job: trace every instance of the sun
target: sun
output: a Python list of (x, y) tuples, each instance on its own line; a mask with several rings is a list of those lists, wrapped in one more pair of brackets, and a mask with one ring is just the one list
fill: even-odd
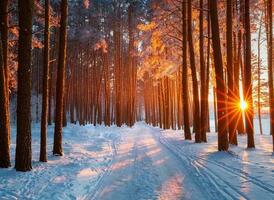
[(245, 111), (248, 107), (248, 103), (246, 101), (242, 100), (241, 100), (239, 104), (240, 109), (243, 111)]

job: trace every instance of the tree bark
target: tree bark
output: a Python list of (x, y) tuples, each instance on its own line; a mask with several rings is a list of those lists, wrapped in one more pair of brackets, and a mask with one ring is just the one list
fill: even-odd
[(0, 3), (0, 27), (2, 46), (2, 54), (5, 78), (6, 94), (7, 95), (6, 100), (7, 114), (8, 134), (9, 139), (8, 141), (10, 146), (10, 102), (9, 97), (10, 99), (9, 81), (10, 77), (9, 79), (10, 73), (9, 75), (8, 56), (8, 46), (9, 40), (8, 36), (9, 18), (8, 12), (9, 0), (2, 0)]
[(224, 74), (223, 70), (223, 66), (221, 50), (220, 39), (219, 26), (218, 17), (217, 4), (217, 0), (211, 0), (210, 3), (210, 9), (211, 25), (212, 33), (213, 56), (214, 54), (214, 64), (216, 77), (217, 97), (217, 102), (218, 134), (218, 150), (221, 151), (227, 151), (228, 149), (227, 123), (226, 108), (226, 91), (224, 79), (223, 74)]
[(195, 56), (193, 43), (192, 30), (192, 0), (188, 0), (188, 35), (189, 55), (190, 63), (192, 74), (193, 94), (194, 110), (194, 114), (195, 120), (194, 118), (195, 128), (195, 141), (196, 143), (200, 143), (201, 142), (201, 138), (200, 119), (201, 121), (200, 114), (200, 109), (199, 94), (199, 90), (197, 76), (196, 68), (195, 63)]
[(45, 20), (44, 41), (44, 58), (43, 79), (43, 95), (42, 104), (41, 125), (41, 132), (40, 153), (40, 161), (43, 162), (47, 162), (47, 127), (48, 107), (48, 95), (49, 75), (49, 46), (50, 38), (49, 25), (50, 15), (49, 11), (50, 5), (50, 0), (45, 0)]
[[(207, 87), (206, 80), (206, 70), (204, 58), (204, 35), (203, 26), (204, 18), (203, 13), (204, 15), (203, 6), (203, 0), (200, 0), (200, 5), (199, 24), (199, 44), (200, 62), (200, 66), (201, 86), (201, 99), (200, 97), (201, 103), (201, 117), (207, 117), (206, 102), (208, 97), (206, 95), (206, 85)], [(203, 142), (207, 142), (206, 132), (207, 130), (207, 120), (201, 120), (203, 119), (200, 120), (201, 124), (201, 141)]]
[(2, 44), (2, 34), (0, 31), (0, 168), (6, 168), (10, 167), (11, 163), (10, 162), (10, 140), (9, 123), (9, 119), (8, 121), (9, 116), (8, 113), (9, 111), (7, 103), (8, 96), (6, 88), (6, 84), (7, 84), (5, 76), (4, 61), (3, 57)]
[(16, 148), (15, 163), (15, 167), (17, 171), (30, 171), (32, 168), (32, 164), (31, 133), (31, 59), (32, 37), (32, 28), (33, 4), (33, 0), (27, 0), (25, 1), (18, 1), (19, 21), (19, 32), (18, 55), (18, 83), (17, 106), (17, 129)]
[(182, 3), (182, 10), (183, 24), (182, 31), (183, 29), (183, 34), (182, 55), (183, 53), (182, 62), (182, 83), (183, 93), (182, 91), (183, 99), (183, 111), (184, 127), (184, 131), (185, 139), (187, 140), (191, 140), (190, 124), (189, 119), (189, 106), (188, 81), (188, 77), (187, 58), (187, 18), (186, 14), (187, 6), (187, 0), (184, 0)]
[(66, 59), (67, 34), (67, 20), (68, 8), (68, 4), (67, 0), (62, 0), (61, 3), (61, 18), (60, 25), (59, 44), (59, 48), (58, 67), (57, 76), (56, 95), (56, 99), (55, 118), (55, 122), (54, 139), (53, 154), (56, 155), (61, 156), (63, 155), (62, 142), (62, 133), (63, 115), (64, 93), (64, 86)]
[(227, 102), (228, 100), (227, 107), (228, 126), (229, 136), (229, 143), (235, 145), (237, 145), (236, 124), (237, 124), (236, 120), (236, 117), (234, 113), (238, 113), (239, 108), (238, 107), (238, 103), (237, 98), (234, 97), (234, 78), (233, 71), (234, 73), (233, 64), (233, 34), (232, 30), (233, 26), (232, 12), (233, 4), (232, 0), (227, 0), (226, 2), (227, 6), (226, 13), (227, 11), (226, 21), (227, 31), (226, 29), (227, 50), (227, 67), (228, 87), (228, 93)]
[(262, 128), (261, 111), (261, 39), (262, 25), (263, 13), (260, 20), (260, 23), (258, 37), (258, 58), (257, 62), (258, 67), (257, 71), (258, 75), (258, 88), (257, 92), (258, 97), (257, 102), (258, 113), (259, 127), (260, 133), (262, 136), (263, 132)]
[(251, 42), (250, 21), (250, 4), (249, 0), (245, 0), (245, 16), (244, 20), (245, 20), (244, 26), (245, 30), (245, 81), (244, 94), (245, 100), (248, 104), (248, 108), (245, 113), (245, 120), (247, 136), (247, 147), (250, 148), (254, 148), (255, 146), (254, 139), (253, 118), (253, 109), (252, 88), (252, 74), (251, 76), (252, 71), (251, 60)]
[(271, 127), (270, 134), (272, 135), (273, 141), (273, 153), (274, 151), (274, 103), (273, 84), (273, 17), (272, 10), (273, 2), (272, 0), (268, 0), (267, 5), (268, 23), (268, 46), (268, 66), (269, 75), (268, 73), (269, 79), (269, 95), (270, 101), (269, 99), (270, 106), (269, 104), (270, 110), (270, 122), (271, 124), (270, 129)]

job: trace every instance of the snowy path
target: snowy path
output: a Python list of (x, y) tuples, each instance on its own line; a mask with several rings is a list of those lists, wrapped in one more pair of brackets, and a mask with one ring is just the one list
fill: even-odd
[[(107, 175), (101, 182), (97, 189), (96, 193), (88, 197), (90, 199), (217, 199), (258, 199), (274, 199), (274, 178), (273, 157), (269, 157), (269, 163), (261, 163), (241, 159), (239, 155), (232, 151), (228, 153), (220, 152), (216, 152), (216, 145), (212, 144), (209, 149), (209, 144), (193, 144), (193, 142), (182, 141), (180, 133), (176, 139), (172, 130), (169, 136), (168, 131), (164, 131), (146, 126), (136, 126), (133, 131), (122, 136), (123, 140), (119, 147), (114, 161)], [(244, 159), (249, 158), (246, 154)], [(263, 175), (269, 173), (269, 176)], [(266, 156), (268, 152), (264, 152)]]
[[(138, 123), (132, 128), (125, 127), (119, 128), (114, 126), (109, 128), (101, 126), (89, 126), (83, 127), (72, 125), (64, 129), (64, 149), (65, 155), (61, 157), (55, 157), (51, 155), (53, 131), (53, 126), (49, 130), (49, 163), (37, 163), (39, 152), (39, 126), (35, 125), (33, 129), (33, 170), (28, 173), (17, 173), (13, 168), (7, 169), (0, 169), (0, 200), (24, 199), (31, 200), (35, 199), (72, 200), (152, 200), (203, 199), (207, 200), (238, 199), (252, 199), (274, 200), (274, 157), (271, 153), (272, 147), (270, 136), (262, 136), (256, 135), (256, 150), (249, 150), (245, 149), (246, 136), (239, 136), (239, 147), (231, 147), (228, 153), (217, 151), (216, 133), (208, 133), (208, 144), (196, 144), (192, 141), (184, 141), (181, 131), (163, 130), (151, 127), (143, 123)], [(13, 128), (12, 147), (12, 157), (14, 157), (15, 130)]]
[(124, 135), (123, 140), (117, 150), (117, 155), (110, 169), (110, 173), (102, 180), (95, 195), (87, 198), (90, 199), (116, 199), (125, 200), (130, 199), (134, 200), (149, 199), (193, 199), (193, 194), (197, 198), (202, 199), (202, 191), (197, 185), (193, 183), (192, 178), (185, 167), (184, 163), (179, 159), (168, 149), (160, 143), (158, 138), (151, 128), (147, 127), (143, 127), (139, 128), (135, 128), (133, 132)]

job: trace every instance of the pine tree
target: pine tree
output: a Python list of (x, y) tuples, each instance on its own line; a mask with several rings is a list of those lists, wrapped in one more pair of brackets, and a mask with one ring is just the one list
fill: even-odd
[(218, 150), (221, 151), (227, 151), (228, 149), (227, 123), (226, 110), (226, 91), (224, 79), (223, 74), (223, 64), (221, 50), (220, 40), (220, 36), (217, 7), (217, 0), (211, 0), (210, 3), (210, 11), (211, 25), (212, 35), (213, 57), (214, 55), (214, 65), (216, 77), (217, 97), (217, 107), (218, 129)]
[(273, 2), (272, 0), (268, 0), (267, 3), (268, 29), (269, 33), (268, 34), (268, 45), (267, 43), (268, 49), (268, 58), (269, 84), (269, 94), (270, 102), (269, 100), (270, 106), (269, 104), (270, 110), (270, 125), (271, 131), (270, 129), (270, 134), (272, 134), (273, 142), (273, 153), (274, 151), (274, 103), (273, 84), (273, 13), (272, 15)]
[(246, 101), (248, 105), (248, 109), (245, 113), (245, 120), (247, 136), (247, 147), (249, 148), (253, 148), (255, 147), (254, 138), (253, 117), (253, 105), (252, 92), (252, 88), (251, 61), (251, 42), (250, 21), (250, 4), (249, 0), (245, 0), (244, 24), (245, 34), (245, 78), (244, 85), (245, 83), (244, 92), (245, 101)]
[(41, 134), (40, 155), (40, 161), (43, 162), (47, 162), (47, 127), (48, 107), (48, 95), (49, 75), (49, 54), (50, 34), (49, 29), (50, 29), (49, 25), (50, 17), (49, 9), (50, 7), (50, 0), (45, 0), (45, 20), (44, 41), (44, 63), (43, 76), (43, 97), (42, 104), (41, 125)]
[(28, 0), (24, 1), (18, 1), (19, 21), (19, 31), (18, 54), (18, 81), (17, 104), (17, 131), (16, 146), (15, 167), (17, 171), (30, 171), (32, 168), (32, 164), (31, 133), (31, 59), (32, 37), (32, 26), (33, 4), (33, 0)]
[[(206, 85), (207, 87), (206, 80), (206, 69), (204, 59), (204, 33), (203, 29), (204, 29), (203, 25), (204, 19), (203, 0), (200, 0), (200, 5), (199, 24), (199, 47), (200, 61), (201, 87), (201, 99), (200, 97), (201, 103), (201, 117), (207, 117), (206, 104), (206, 100), (208, 97), (206, 94)], [(207, 130), (207, 120), (200, 120), (201, 124), (201, 138), (202, 142), (207, 142), (206, 132)]]
[(182, 85), (183, 89), (182, 93), (183, 95), (183, 105), (184, 131), (185, 139), (187, 140), (191, 140), (191, 135), (189, 121), (189, 105), (188, 86), (188, 81), (187, 54), (187, 18), (186, 14), (187, 4), (187, 0), (183, 0), (182, 3), (182, 16), (183, 26), (182, 28), (183, 32), (182, 51), (182, 56), (183, 54), (182, 61), (182, 81), (183, 81)]
[(62, 156), (63, 154), (62, 143), (62, 134), (63, 118), (64, 90), (65, 75), (66, 57), (67, 35), (67, 20), (68, 8), (68, 4), (67, 0), (62, 0), (61, 3), (61, 17), (60, 26), (59, 45), (59, 49), (58, 64), (57, 75), (56, 96), (55, 120), (54, 139), (53, 154), (56, 155)]
[(237, 110), (235, 111), (235, 103), (237, 107), (237, 102), (235, 102), (234, 93), (234, 81), (233, 54), (233, 32), (232, 27), (233, 29), (232, 8), (233, 4), (232, 0), (227, 0), (226, 3), (227, 8), (226, 10), (227, 14), (226, 19), (226, 26), (227, 26), (226, 30), (227, 50), (227, 67), (228, 87), (228, 96), (227, 101), (228, 101), (227, 105), (228, 119), (229, 142), (231, 144), (237, 145), (237, 141), (236, 128), (237, 120), (235, 120), (235, 112), (237, 113)]
[(9, 111), (7, 103), (8, 96), (6, 88), (6, 84), (7, 84), (5, 76), (4, 63), (2, 47), (2, 42), (1, 37), (2, 35), (0, 31), (0, 168), (7, 168), (11, 165), (10, 160), (10, 140), (9, 123), (8, 117), (9, 117), (8, 113)]
[(189, 53), (189, 57), (192, 75), (193, 93), (194, 109), (193, 113), (194, 111), (195, 135), (195, 141), (196, 143), (200, 143), (201, 142), (200, 123), (201, 118), (200, 117), (200, 109), (198, 81), (197, 78), (197, 72), (195, 64), (195, 57), (193, 41), (192, 32), (192, 0), (188, 0), (187, 12), (188, 14), (188, 39)]

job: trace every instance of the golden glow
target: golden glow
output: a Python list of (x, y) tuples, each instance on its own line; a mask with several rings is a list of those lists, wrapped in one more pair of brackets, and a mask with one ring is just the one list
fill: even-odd
[(248, 103), (246, 101), (242, 100), (241, 100), (239, 104), (240, 109), (243, 111), (245, 111), (248, 107)]

